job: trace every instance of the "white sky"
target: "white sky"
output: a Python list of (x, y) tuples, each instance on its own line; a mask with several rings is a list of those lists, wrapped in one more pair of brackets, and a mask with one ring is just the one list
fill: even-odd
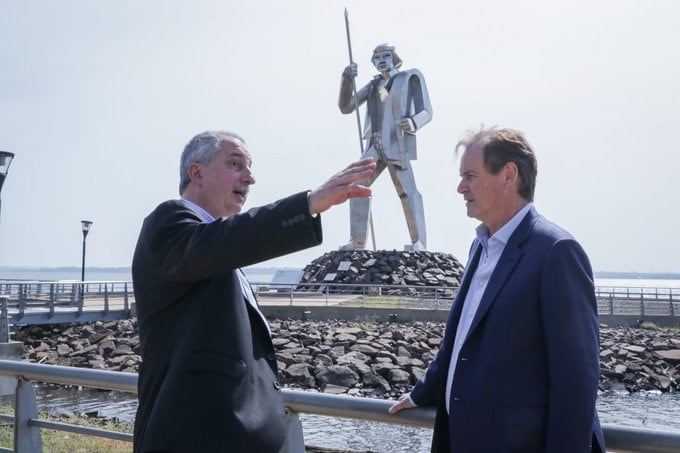
[[(177, 197), (179, 154), (192, 135), (208, 129), (230, 129), (244, 136), (253, 150), (255, 179), (247, 209), (317, 185), (359, 155), (355, 116), (342, 116), (336, 106), (341, 72), (348, 61), (343, 11), (348, 6), (359, 83), (365, 83), (376, 71), (369, 62), (373, 46), (386, 41), (394, 42), (406, 68), (419, 68), (425, 75), (434, 111), (433, 121), (418, 132), (419, 159), (414, 163), (416, 181), (424, 199), (429, 250), (452, 253), (464, 262), (477, 220), (467, 218), (461, 196), (455, 192), (459, 167), (452, 148), (464, 130), (485, 124), (521, 128), (534, 147), (540, 164), (535, 203), (539, 212), (569, 230), (588, 251), (595, 271), (679, 272), (678, 143), (676, 132), (680, 126), (680, 2), (673, 0), (573, 0), (566, 2), (486, 0), (441, 2), (303, 0), (158, 1), (44, 1), (0, 1), (0, 149), (17, 154), (1, 193), (0, 265), (80, 266), (82, 248), (81, 218), (95, 222), (87, 239), (87, 266), (129, 266), (142, 219), (161, 201)], [(374, 216), (378, 249), (400, 249), (409, 241), (401, 207), (386, 171), (374, 185)], [(315, 258), (347, 242), (350, 233), (347, 205), (323, 215), (324, 244), (262, 265), (302, 267)]]

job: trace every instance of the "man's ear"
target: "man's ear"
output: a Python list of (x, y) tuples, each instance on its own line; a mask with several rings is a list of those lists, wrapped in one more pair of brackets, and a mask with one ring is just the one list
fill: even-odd
[(510, 183), (518, 180), (518, 169), (517, 165), (513, 162), (509, 162), (505, 164), (503, 169), (505, 182)]
[(190, 178), (192, 181), (196, 181), (201, 178), (201, 165), (195, 162), (188, 165), (188, 174)]

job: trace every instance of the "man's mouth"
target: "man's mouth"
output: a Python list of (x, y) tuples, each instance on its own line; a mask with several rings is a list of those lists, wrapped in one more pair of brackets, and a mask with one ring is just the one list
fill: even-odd
[(246, 201), (245, 200), (247, 196), (247, 190), (235, 190), (234, 193), (235, 194), (244, 201)]

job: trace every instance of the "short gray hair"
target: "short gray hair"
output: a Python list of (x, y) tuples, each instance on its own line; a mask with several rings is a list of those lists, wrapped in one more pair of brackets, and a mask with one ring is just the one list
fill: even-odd
[(235, 133), (227, 131), (206, 131), (193, 137), (185, 147), (182, 153), (180, 161), (180, 174), (179, 193), (182, 194), (189, 184), (191, 180), (189, 174), (188, 167), (193, 163), (199, 163), (205, 165), (209, 165), (217, 152), (219, 152), (222, 141), (232, 141), (236, 140), (245, 146), (246, 142), (242, 137)]

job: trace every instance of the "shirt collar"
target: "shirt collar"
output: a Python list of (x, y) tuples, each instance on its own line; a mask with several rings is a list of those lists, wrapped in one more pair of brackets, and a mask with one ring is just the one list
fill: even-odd
[(489, 240), (492, 237), (496, 239), (501, 243), (506, 244), (518, 226), (532, 207), (533, 207), (533, 203), (529, 202), (496, 232), (493, 236), (489, 237), (489, 230), (484, 224), (480, 224), (476, 229), (477, 237), (485, 248)]
[(185, 198), (180, 198), (185, 204), (188, 208), (192, 209), (204, 222), (209, 223), (214, 222), (215, 218), (199, 205)]

